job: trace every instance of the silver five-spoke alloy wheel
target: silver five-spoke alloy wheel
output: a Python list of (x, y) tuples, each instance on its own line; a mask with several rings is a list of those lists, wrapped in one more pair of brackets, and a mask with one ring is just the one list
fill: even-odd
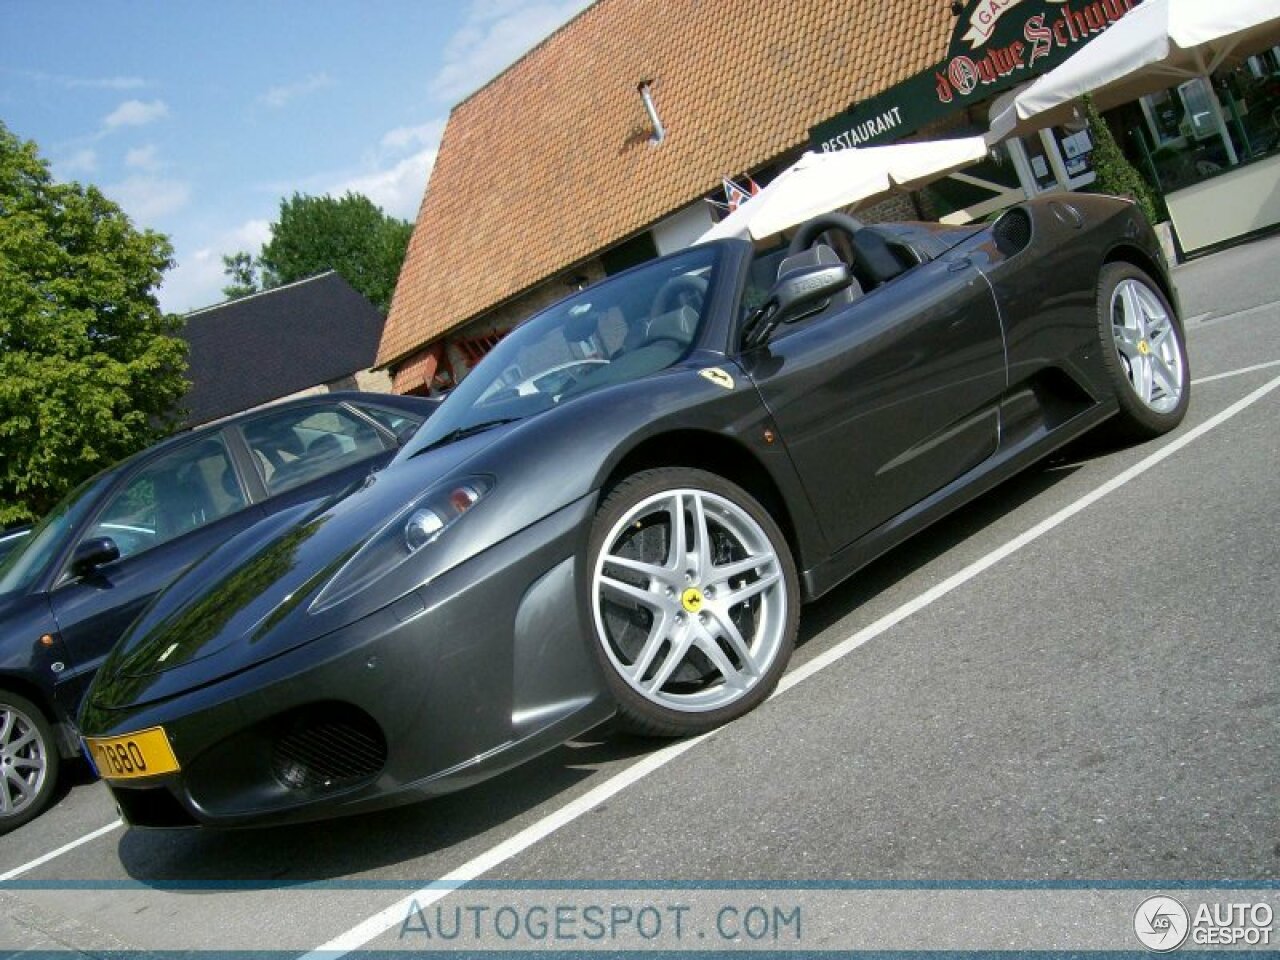
[(1139, 400), (1155, 413), (1167, 414), (1178, 406), (1185, 388), (1186, 373), (1182, 353), (1176, 340), (1172, 319), (1159, 298), (1149, 287), (1137, 279), (1128, 278), (1121, 281), (1112, 292), (1110, 308), (1113, 339), (1129, 383)]
[(12, 704), (0, 703), (0, 826), (4, 819), (17, 817), (25, 813), (40, 797), (49, 773), (48, 747), (32, 718)]
[(732, 706), (753, 691), (777, 660), (788, 633), (788, 595), (781, 562), (762, 526), (742, 507), (723, 496), (705, 490), (683, 489), (664, 490), (641, 500), (624, 513), (608, 531), (595, 561), (591, 594), (595, 631), (610, 662), (629, 687), (652, 704), (682, 713), (702, 713)]

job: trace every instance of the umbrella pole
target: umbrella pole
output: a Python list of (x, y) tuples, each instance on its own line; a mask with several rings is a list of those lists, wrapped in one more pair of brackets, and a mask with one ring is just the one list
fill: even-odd
[(1204, 76), (1204, 80), (1208, 87), (1210, 94), (1211, 109), (1215, 118), (1219, 134), (1224, 144), (1230, 166), (1234, 167), (1239, 164), (1239, 158), (1232, 142), (1224, 113), (1220, 104), (1217, 93), (1210, 77)]
[(1224, 114), (1211, 78), (1211, 67), (1216, 67), (1226, 55), (1226, 51), (1221, 52), (1211, 65), (1206, 65), (1202, 51), (1197, 50), (1195, 54), (1196, 65), (1210, 95), (1210, 109), (1214, 116), (1220, 137), (1225, 147), (1229, 165), (1233, 167), (1239, 165), (1239, 159), (1231, 139)]

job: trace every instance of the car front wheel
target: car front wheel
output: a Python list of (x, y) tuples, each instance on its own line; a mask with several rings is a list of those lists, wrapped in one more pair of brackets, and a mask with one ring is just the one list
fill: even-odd
[(1125, 262), (1106, 265), (1100, 277), (1098, 296), (1098, 320), (1105, 365), (1110, 373), (1120, 408), (1116, 426), (1120, 434), (1131, 439), (1149, 439), (1172, 430), (1182, 421), (1188, 405), (1190, 390), (1189, 368), (1183, 332), (1175, 312), (1161, 290), (1145, 272)]
[(784, 535), (763, 507), (746, 491), (714, 474), (685, 468), (664, 468), (640, 472), (614, 487), (597, 511), (589, 547), (589, 600), (595, 650), (618, 706), (619, 718), (626, 728), (645, 735), (678, 736), (698, 734), (741, 716), (763, 701), (777, 684), (793, 650), (799, 615), (798, 579)]
[(23, 697), (0, 689), (0, 834), (15, 829), (37, 816), (50, 801), (56, 784), (60, 759), (50, 726), (40, 709)]

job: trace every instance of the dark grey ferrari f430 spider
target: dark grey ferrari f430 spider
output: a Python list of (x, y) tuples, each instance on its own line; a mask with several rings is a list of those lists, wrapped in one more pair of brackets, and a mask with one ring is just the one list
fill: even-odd
[(1155, 236), (1135, 205), (1118, 199), (1067, 194), (1022, 203), (985, 226), (867, 225), (836, 213), (803, 224), (787, 249), (761, 253), (740, 239), (711, 242), (641, 265), (567, 298), (517, 327), (480, 362), (390, 464), (338, 496), (272, 516), (216, 549), (159, 597), (134, 624), (95, 679), (80, 717), (87, 749), (130, 824), (153, 826), (269, 824), (352, 813), (455, 790), (518, 764), (616, 715), (626, 727), (655, 736), (700, 733), (752, 710), (775, 688), (793, 650), (801, 604), (821, 595), (894, 545), (1103, 421), (1136, 440), (1174, 429), (1188, 407), (1190, 374), (1174, 295)]

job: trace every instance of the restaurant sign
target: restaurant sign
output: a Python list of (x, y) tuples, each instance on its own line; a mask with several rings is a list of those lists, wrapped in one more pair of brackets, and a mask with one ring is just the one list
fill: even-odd
[(959, 16), (945, 60), (878, 95), (856, 104), (845, 113), (813, 127), (809, 133), (813, 149), (825, 152), (858, 146), (892, 142), (932, 122), (1052, 69), (1134, 8), (1142, 0), (968, 0)]

